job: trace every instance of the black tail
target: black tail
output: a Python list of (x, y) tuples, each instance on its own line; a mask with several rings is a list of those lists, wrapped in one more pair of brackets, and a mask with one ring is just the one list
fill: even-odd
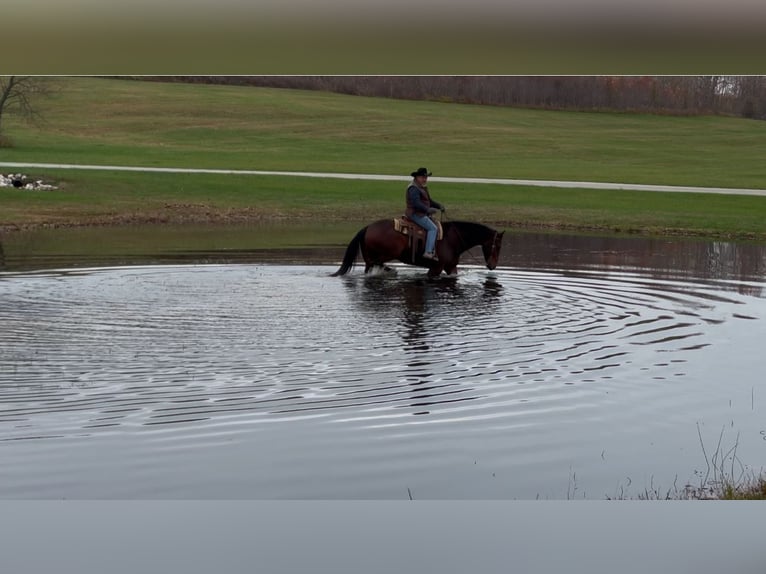
[(359, 231), (349, 244), (347, 248), (340, 268), (330, 276), (336, 276), (345, 275), (353, 266), (357, 256), (362, 241), (363, 241), (367, 228), (367, 226)]

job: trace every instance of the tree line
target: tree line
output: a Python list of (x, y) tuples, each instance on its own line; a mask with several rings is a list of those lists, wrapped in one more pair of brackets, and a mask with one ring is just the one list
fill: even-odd
[(314, 90), (319, 90), (354, 95), (473, 104), (581, 111), (615, 111), (687, 115), (719, 114), (766, 120), (766, 77), (758, 76), (186, 76), (158, 77), (147, 78), (162, 81), (174, 81)]

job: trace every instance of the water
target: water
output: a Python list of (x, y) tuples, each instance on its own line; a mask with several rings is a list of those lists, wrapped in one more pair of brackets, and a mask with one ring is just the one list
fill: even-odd
[(469, 253), (458, 279), (426, 280), (422, 270), (400, 266), (393, 275), (330, 277), (342, 248), (309, 266), (286, 261), (96, 267), (10, 271), (0, 276), (0, 498), (494, 499), (593, 498), (633, 495), (699, 483), (709, 474), (711, 460), (737, 475), (762, 468), (766, 456), (766, 391), (761, 373), (766, 314), (764, 246), (530, 235), (511, 237), (497, 270), (489, 272)]

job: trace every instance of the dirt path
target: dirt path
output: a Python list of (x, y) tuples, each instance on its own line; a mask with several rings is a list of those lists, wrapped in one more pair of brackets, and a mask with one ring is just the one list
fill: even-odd
[[(753, 189), (652, 185), (615, 183), (535, 180), (515, 179), (485, 178), (431, 177), (431, 181), (438, 182), (466, 183), (571, 188), (676, 192), (766, 196), (766, 189)], [(64, 164), (0, 162), (0, 168), (66, 169), (89, 170), (151, 172), (172, 173), (195, 173), (249, 175), (277, 175), (282, 176), (370, 180), (407, 181), (408, 177), (402, 176), (363, 174), (248, 170), (201, 169), (183, 168), (168, 168), (129, 166), (107, 166)]]

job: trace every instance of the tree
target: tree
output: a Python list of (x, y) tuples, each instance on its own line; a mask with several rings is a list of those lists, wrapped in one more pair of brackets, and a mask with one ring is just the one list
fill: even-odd
[(24, 76), (5, 76), (0, 78), (0, 140), (3, 140), (3, 120), (7, 113), (18, 113), (29, 120), (38, 118), (39, 114), (33, 104), (35, 99), (39, 96), (48, 94), (48, 86), (43, 78)]

